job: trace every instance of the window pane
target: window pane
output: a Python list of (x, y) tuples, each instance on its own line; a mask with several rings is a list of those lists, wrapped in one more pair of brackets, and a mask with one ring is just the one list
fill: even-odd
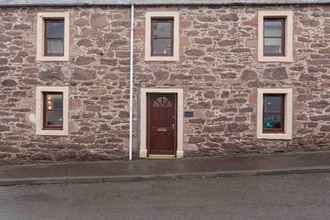
[(44, 110), (45, 114), (43, 115), (45, 116), (44, 121), (45, 121), (44, 126), (46, 128), (62, 128), (63, 126), (63, 95), (58, 93), (46, 93), (44, 99)]
[(152, 38), (172, 38), (173, 20), (171, 19), (163, 20), (165, 19), (159, 20), (161, 19), (153, 19), (152, 22)]
[(264, 116), (264, 129), (281, 129), (283, 128), (283, 124), (282, 115), (278, 115), (274, 114), (275, 115), (270, 115)]
[(273, 95), (273, 96), (266, 95), (264, 98), (264, 112), (267, 113), (280, 113), (282, 110), (282, 105), (283, 99), (281, 95), (277, 96)]
[(284, 56), (285, 54), (285, 44), (284, 46), (285, 38), (285, 18), (268, 18), (264, 19), (264, 55), (267, 56)]
[(171, 56), (173, 55), (172, 48), (173, 48), (172, 44), (172, 40), (170, 39), (154, 39), (152, 43), (152, 55), (165, 56)]
[(284, 95), (278, 94), (280, 95), (264, 95), (263, 114), (263, 125), (264, 131), (284, 131), (284, 99), (285, 99)]
[(63, 56), (64, 54), (64, 19), (60, 20), (56, 19), (57, 20), (51, 19), (47, 19), (49, 20), (45, 20), (45, 55), (48, 56)]
[(285, 23), (284, 20), (285, 19), (265, 19), (264, 22), (264, 36), (267, 37), (282, 37), (283, 32)]
[(46, 38), (64, 38), (64, 20), (46, 20), (45, 23), (46, 27), (46, 31), (47, 35)]
[(64, 44), (63, 40), (55, 39), (48, 39), (47, 44), (47, 48), (46, 55), (53, 56), (63, 56), (64, 52)]
[(280, 38), (264, 38), (264, 54), (267, 55), (285, 55), (283, 54), (283, 50), (282, 39)]

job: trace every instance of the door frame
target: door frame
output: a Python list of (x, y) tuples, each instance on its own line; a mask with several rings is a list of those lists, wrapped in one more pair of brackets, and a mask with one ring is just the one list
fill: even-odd
[(177, 133), (176, 154), (176, 158), (182, 158), (183, 156), (183, 100), (183, 89), (177, 88), (141, 88), (140, 91), (140, 139), (139, 158), (148, 158), (147, 149), (147, 93), (160, 93), (177, 94)]

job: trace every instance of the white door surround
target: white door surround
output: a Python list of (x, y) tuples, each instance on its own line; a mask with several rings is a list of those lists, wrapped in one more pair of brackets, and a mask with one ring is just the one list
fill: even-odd
[(147, 153), (147, 94), (150, 93), (164, 93), (177, 94), (177, 143), (176, 158), (182, 158), (183, 156), (183, 89), (175, 88), (141, 88), (140, 93), (140, 140), (139, 157), (142, 158), (147, 158), (148, 154)]

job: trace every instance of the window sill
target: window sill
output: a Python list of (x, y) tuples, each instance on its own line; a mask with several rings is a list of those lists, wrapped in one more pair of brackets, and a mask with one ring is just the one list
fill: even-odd
[(294, 62), (294, 61), (293, 57), (287, 56), (283, 57), (271, 56), (262, 56), (258, 58), (258, 61), (261, 62), (279, 62), (290, 63)]
[(292, 139), (292, 135), (288, 133), (261, 133), (262, 134), (258, 134), (258, 139), (262, 139), (279, 140), (290, 140)]
[(146, 58), (145, 56), (145, 61), (170, 61), (172, 62), (179, 61), (179, 57), (173, 56), (147, 56)]
[(51, 57), (44, 56), (40, 57), (36, 57), (38, 58), (35, 60), (40, 61), (50, 62), (63, 61), (69, 61), (69, 57), (68, 56), (58, 57)]
[(37, 135), (41, 135), (54, 136), (66, 136), (68, 135), (68, 131), (66, 130), (40, 130), (36, 132)]

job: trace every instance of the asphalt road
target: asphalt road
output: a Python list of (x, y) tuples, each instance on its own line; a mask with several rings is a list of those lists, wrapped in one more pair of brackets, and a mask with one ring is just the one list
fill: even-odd
[(0, 187), (0, 220), (94, 220), (105, 219), (109, 220), (136, 219), (147, 220), (147, 219), (158, 220), (192, 219), (201, 220), (211, 219), (220, 220), (326, 220), (330, 219), (330, 174), (300, 174), (302, 175), (244, 177), (205, 179), (171, 180), (93, 184), (53, 185)]

